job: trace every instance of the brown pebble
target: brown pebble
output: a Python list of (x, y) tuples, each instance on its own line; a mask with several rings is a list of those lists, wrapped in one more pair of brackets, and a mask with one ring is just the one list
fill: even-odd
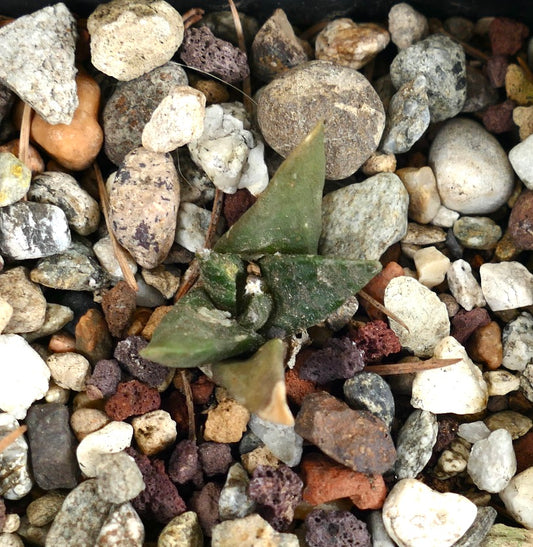
[(137, 380), (131, 380), (130, 382), (120, 382), (116, 393), (110, 397), (105, 405), (105, 411), (110, 418), (117, 421), (122, 421), (132, 416), (138, 416), (160, 408), (161, 404), (161, 400), (160, 395), (156, 388), (153, 388)]
[(469, 311), (461, 310), (451, 319), (452, 327), (451, 336), (455, 337), (458, 342), (464, 345), (465, 343), (475, 330), (481, 326), (487, 325), (490, 321), (490, 316), (485, 308), (475, 308)]
[(176, 422), (176, 426), (179, 438), (187, 437), (189, 430), (189, 423), (187, 403), (185, 396), (179, 390), (173, 390), (170, 394), (162, 403), (162, 408), (168, 412), (173, 420)]
[(509, 220), (508, 228), (511, 236), (517, 247), (523, 250), (533, 250), (533, 190), (526, 190), (521, 193), (512, 210)]
[(57, 353), (61, 353), (72, 352), (76, 350), (76, 341), (74, 337), (66, 332), (60, 331), (60, 332), (53, 334), (50, 339), (48, 346), (48, 349), (52, 352)]
[(150, 318), (154, 310), (144, 307), (138, 307), (135, 311), (132, 318), (131, 322), (126, 334), (128, 336), (137, 336), (142, 334), (142, 332)]
[(533, 429), (518, 439), (513, 443), (517, 461), (517, 473), (519, 473), (530, 467), (533, 461)]
[(197, 80), (190, 85), (205, 95), (207, 104), (216, 104), (226, 102), (228, 102), (230, 97), (229, 93), (226, 87), (222, 84), (213, 80)]
[[(391, 279), (404, 275), (404, 269), (397, 263), (392, 261), (384, 266), (383, 270), (379, 273), (365, 286), (363, 290), (377, 301), (383, 304), (384, 294), (386, 287)], [(370, 319), (377, 319), (386, 320), (385, 314), (384, 314), (363, 298), (360, 298), (361, 305), (365, 310)]]
[(508, 229), (503, 236), (498, 242), (494, 250), (494, 258), (499, 262), (509, 261), (513, 261), (520, 253), (522, 249), (519, 249), (509, 231)]
[(159, 306), (153, 310), (141, 333), (141, 336), (148, 341), (151, 340), (153, 333), (165, 315), (171, 310), (173, 306)]
[(255, 203), (256, 199), (247, 189), (236, 190), (235, 194), (227, 194), (225, 197), (223, 209), (224, 216), (229, 228)]
[[(30, 144), (28, 148), (28, 156), (27, 165), (30, 169), (32, 173), (32, 176), (43, 172), (45, 168), (44, 162), (41, 156), (37, 150)], [(4, 152), (8, 152), (18, 157), (19, 155), (19, 147), (20, 139), (14, 139), (5, 144), (0, 147), (0, 153)]]
[(514, 102), (510, 100), (507, 100), (502, 103), (489, 106), (482, 115), (482, 120), (485, 127), (490, 133), (499, 134), (504, 133), (512, 130), (516, 128), (513, 118), (513, 110), (515, 106)]
[(494, 320), (486, 325), (481, 326), (475, 330), (468, 340), (467, 350), (470, 357), (475, 361), (485, 364), (489, 370), (495, 370), (501, 365), (503, 357), (503, 348), (501, 338), (501, 330), (499, 326)]
[(522, 47), (524, 40), (529, 36), (529, 29), (524, 23), (505, 17), (495, 17), (490, 24), (489, 29), (489, 36), (493, 54), (498, 55), (515, 55)]
[(529, 401), (521, 391), (511, 392), (508, 396), (509, 406), (510, 409), (523, 414), (527, 414), (533, 412), (533, 402)]
[(115, 286), (104, 294), (101, 304), (110, 333), (115, 337), (122, 338), (133, 317), (136, 307), (136, 292), (124, 281), (119, 281)]
[(107, 359), (112, 356), (113, 346), (112, 339), (108, 329), (107, 324), (103, 315), (99, 310), (91, 307), (84, 315), (80, 317), (75, 329), (76, 345), (76, 351), (84, 355), (93, 364), (102, 359)]
[(214, 390), (215, 385), (207, 376), (202, 374), (196, 381), (190, 384), (191, 391), (194, 404), (203, 405), (208, 403)]
[(302, 404), (304, 397), (310, 393), (316, 392), (320, 390), (315, 383), (309, 380), (305, 380), (300, 377), (299, 372), (302, 365), (314, 352), (311, 348), (304, 348), (297, 354), (295, 365), (292, 369), (288, 369), (285, 373), (285, 377), (286, 395), (289, 402), (298, 406)]

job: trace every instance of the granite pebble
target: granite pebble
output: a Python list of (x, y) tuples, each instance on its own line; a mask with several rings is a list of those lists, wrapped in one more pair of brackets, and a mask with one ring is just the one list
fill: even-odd
[(524, 311), (515, 319), (507, 323), (503, 330), (502, 336), (503, 348), (503, 366), (508, 369), (521, 371), (525, 369), (528, 364), (533, 364), (533, 318), (531, 314)]

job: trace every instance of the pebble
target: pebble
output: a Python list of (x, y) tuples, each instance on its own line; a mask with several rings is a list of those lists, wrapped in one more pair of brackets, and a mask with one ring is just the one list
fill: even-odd
[(447, 493), (443, 494), (435, 491), (415, 479), (409, 478), (400, 481), (394, 486), (387, 498), (383, 507), (383, 520), (387, 531), (392, 539), (401, 547), (423, 547), (430, 545), (437, 547), (449, 546), (462, 537), (475, 520), (477, 509), (475, 505), (465, 497), (454, 493)]
[(155, 308), (164, 305), (166, 302), (165, 297), (155, 288), (145, 282), (141, 275), (137, 274), (135, 278), (138, 287), (136, 301), (137, 307)]
[[(519, 128), (519, 136), (522, 141), (528, 138), (533, 132), (533, 106), (528, 107), (515, 107), (513, 111), (513, 121)], [(517, 159), (509, 157), (511, 164), (517, 163), (522, 165), (522, 161)], [(515, 172), (518, 170), (513, 166)], [(519, 170), (521, 168), (517, 166)]]
[(514, 441), (526, 434), (533, 427), (533, 421), (527, 416), (511, 410), (505, 410), (489, 415), (484, 421), (488, 428), (492, 431), (503, 429), (507, 431), (511, 436)]
[(174, 241), (186, 249), (194, 253), (204, 249), (206, 236), (210, 224), (211, 214), (208, 210), (191, 203), (181, 202), (178, 214), (177, 223)]
[(429, 288), (435, 287), (443, 282), (450, 265), (450, 259), (433, 246), (418, 249), (414, 254), (413, 258), (418, 276), (418, 281), (423, 285)]
[(183, 68), (176, 63), (170, 62), (129, 82), (120, 82), (111, 96), (105, 104), (102, 115), (105, 138), (104, 145), (106, 155), (114, 164), (119, 165), (128, 153), (142, 144), (142, 133), (145, 126), (160, 103), (177, 86), (185, 86), (188, 82), (187, 76)]
[(94, 308), (89, 308), (79, 319), (75, 327), (76, 347), (76, 351), (84, 355), (93, 364), (102, 359), (107, 359), (111, 357), (112, 345), (112, 340), (103, 315), (100, 311)]
[(10, 318), (3, 330), (4, 334), (13, 333), (23, 333), (35, 331), (41, 328), (45, 322), (47, 304), (40, 287), (28, 278), (28, 272), (26, 268), (22, 266), (18, 266), (0, 273), (0, 295), (10, 306), (12, 310)]
[(0, 207), (10, 205), (22, 199), (26, 194), (30, 186), (31, 176), (31, 170), (15, 156), (8, 152), (0, 152)]
[[(100, 264), (108, 275), (111, 281), (115, 283), (123, 279), (122, 271), (114, 253), (110, 237), (106, 236), (98, 241), (93, 245), (93, 250)], [(128, 252), (124, 250), (125, 261), (130, 271), (134, 276), (137, 271), (137, 264)]]
[(0, 335), (0, 352), (4, 366), (0, 367), (0, 408), (18, 419), (25, 418), (27, 410), (34, 401), (44, 397), (48, 389), (50, 372), (46, 364), (36, 351), (21, 337), (15, 334)]
[(380, 147), (383, 152), (395, 154), (404, 153), (410, 150), (413, 145), (417, 142), (429, 126), (430, 120), (429, 100), (427, 92), (427, 79), (421, 74), (412, 80), (404, 83), (392, 97), (389, 104), (387, 121)]
[(441, 205), (437, 213), (431, 222), (435, 226), (446, 228), (452, 227), (455, 222), (459, 217), (459, 213)]
[(93, 233), (98, 227), (100, 219), (99, 205), (87, 192), (81, 188), (74, 177), (66, 173), (49, 171), (34, 176), (28, 196), (29, 200), (56, 205), (65, 212), (70, 227), (77, 233), (81, 235), (87, 235)]
[(24, 543), (21, 538), (17, 534), (7, 533), (0, 533), (0, 544), (4, 547), (24, 547)]
[[(12, 513), (5, 515), (5, 521), (3, 527), (3, 531), (6, 533), (13, 533), (18, 531), (21, 523), (21, 519), (19, 515), (15, 513)], [(5, 508), (5, 503), (4, 506)]]
[(493, 212), (503, 205), (512, 193), (514, 182), (513, 172), (504, 150), (494, 136), (489, 133), (477, 122), (464, 118), (459, 118), (449, 121), (440, 128), (430, 148), (429, 163), (435, 173), (438, 189), (443, 205), (452, 210), (465, 214), (484, 214)]
[(415, 478), (424, 468), (431, 457), (433, 448), (437, 439), (438, 428), (437, 417), (430, 412), (423, 410), (416, 410), (409, 415), (399, 432), (396, 443), (397, 453), (397, 457), (395, 465), (395, 474), (398, 479)]
[(382, 172), (395, 172), (397, 164), (395, 154), (386, 154), (379, 151), (376, 151), (365, 161), (360, 170), (367, 176), (372, 176)]
[(367, 523), (372, 539), (372, 547), (396, 547), (396, 545), (389, 536), (384, 525), (381, 511), (371, 511), (368, 516)]
[(497, 429), (490, 434), (486, 439), (479, 440), (473, 444), (468, 462), (467, 469), (468, 474), (479, 489), (492, 493), (497, 493), (503, 490), (507, 485), (516, 472), (516, 459), (513, 447), (511, 435), (505, 429)]
[[(491, 84), (486, 76), (480, 71), (468, 64), (466, 68), (467, 84), (467, 97), (461, 113), (479, 112), (494, 104), (498, 101), (499, 97), (497, 90)], [(491, 61), (489, 60), (487, 64)]]
[(524, 311), (515, 319), (511, 321), (504, 327), (502, 335), (503, 349), (503, 359), (502, 363), (505, 368), (513, 370), (523, 371), (527, 365), (533, 363), (533, 316), (529, 313)]
[(475, 308), (470, 311), (460, 310), (456, 313), (452, 319), (452, 335), (459, 343), (464, 344), (469, 338), (475, 330), (490, 323), (490, 317), (487, 310), (484, 308)]
[(319, 245), (319, 254), (356, 259), (377, 260), (389, 247), (403, 238), (407, 231), (407, 213), (409, 197), (400, 179), (394, 173), (381, 173), (367, 179), (363, 182), (349, 185), (329, 193), (322, 199), (322, 233)]
[(530, 31), (524, 23), (505, 17), (495, 17), (491, 22), (489, 26), (489, 37), (493, 54), (498, 55), (514, 55), (520, 50)]
[(74, 312), (69, 307), (58, 304), (48, 303), (46, 305), (45, 319), (40, 328), (23, 335), (25, 339), (29, 342), (57, 333), (68, 323), (74, 319)]
[(519, 377), (505, 370), (491, 370), (483, 373), (483, 377), (487, 384), (489, 396), (495, 396), (506, 395), (511, 392), (519, 389), (520, 385), (520, 381)]
[(343, 391), (345, 399), (349, 406), (354, 409), (362, 409), (367, 410), (382, 420), (390, 430), (394, 418), (395, 410), (395, 404), (393, 395), (389, 386), (385, 380), (376, 373), (362, 371), (344, 382)]
[(418, 224), (414, 222), (409, 222), (407, 232), (402, 241), (403, 244), (411, 244), (419, 246), (434, 245), (446, 241), (446, 233), (442, 228), (429, 225)]
[(462, 473), (466, 470), (470, 451), (470, 444), (462, 439), (457, 439), (452, 441), (447, 449), (442, 451), (434, 471), (437, 478), (441, 480), (446, 480)]
[(533, 304), (533, 276), (523, 264), (515, 261), (498, 263), (485, 263), (480, 268), (481, 286), (485, 300), (492, 311), (498, 311), (519, 308), (529, 306)]
[(204, 123), (206, 99), (204, 94), (188, 86), (176, 86), (161, 102), (157, 107), (142, 132), (142, 145), (149, 150), (160, 153), (170, 152), (200, 137), (204, 129)]
[(278, 424), (265, 420), (252, 413), (248, 425), (253, 433), (264, 443), (275, 457), (283, 462), (291, 468), (299, 464), (301, 458), (303, 441), (302, 437), (295, 432), (294, 426)]
[(46, 363), (50, 370), (52, 378), (58, 386), (78, 392), (85, 390), (85, 383), (89, 376), (91, 370), (89, 361), (79, 353), (71, 352), (65, 353), (54, 353), (47, 359)]
[(218, 500), (221, 490), (221, 486), (217, 483), (213, 482), (209, 482), (193, 493), (189, 502), (189, 508), (197, 513), (200, 525), (205, 536), (211, 536), (211, 531), (213, 527), (221, 521), (218, 515)]
[(401, 276), (392, 279), (385, 290), (384, 299), (384, 305), (391, 312), (395, 314), (409, 327), (409, 332), (393, 320), (390, 320), (390, 327), (397, 334), (402, 346), (410, 350), (418, 357), (428, 357), (432, 355), (438, 342), (450, 333), (450, 324), (445, 303), (439, 300), (436, 294), (413, 278)]
[(401, 168), (396, 171), (396, 175), (400, 178), (406, 189), (409, 195), (409, 199), (408, 214), (409, 218), (418, 223), (425, 224), (431, 222), (438, 212), (441, 204), (439, 195), (437, 189), (436, 180), (431, 168), (427, 166), (419, 168), (411, 167)]
[(180, 283), (180, 271), (176, 268), (166, 268), (161, 265), (150, 270), (144, 269), (140, 272), (145, 282), (156, 289), (167, 299), (171, 299), (177, 291)]
[(250, 480), (246, 471), (240, 463), (236, 463), (230, 467), (223, 487), (219, 499), (219, 515), (222, 520), (231, 520), (244, 517), (254, 512), (256, 507), (255, 501), (251, 499), (248, 493), (248, 488)]
[(269, 180), (267, 168), (263, 157), (264, 153), (264, 144), (262, 138), (258, 133), (251, 130), (251, 124), (242, 103), (232, 102), (233, 103), (213, 104), (205, 109), (204, 130), (201, 136), (187, 144), (193, 162), (203, 169), (215, 186), (226, 193), (231, 194), (235, 193), (237, 189), (247, 188), (254, 196), (260, 193), (267, 187)]
[(44, 204), (26, 201), (21, 201), (0, 209), (0, 252), (6, 257), (16, 260), (26, 260), (48, 256), (60, 253), (68, 248), (71, 242), (71, 237), (66, 216), (62, 209), (54, 205)]
[(258, 97), (257, 116), (260, 128), (266, 142), (277, 152), (285, 157), (294, 149), (320, 120), (327, 120), (325, 128), (326, 174), (327, 179), (343, 179), (354, 173), (377, 148), (385, 126), (385, 112), (380, 99), (366, 78), (354, 70), (323, 61), (317, 60), (301, 64), (285, 72), (266, 86)]
[(142, 453), (150, 456), (160, 452), (174, 444), (177, 435), (176, 426), (176, 422), (173, 420), (168, 412), (161, 410), (154, 410), (143, 415), (133, 418), (132, 423), (136, 443), (139, 449)]
[(163, 529), (159, 535), (157, 543), (157, 547), (203, 547), (204, 543), (203, 538), (203, 534), (199, 523), (197, 514), (192, 511), (187, 511), (173, 518)]
[(508, 227), (508, 231), (513, 241), (520, 250), (533, 250), (533, 232), (531, 228), (530, 220), (533, 214), (533, 190), (528, 190), (522, 192), (513, 206), (509, 220)]
[(18, 94), (20, 98), (51, 124), (67, 124), (71, 122), (75, 110), (78, 105), (75, 79), (76, 69), (74, 64), (75, 58), (76, 23), (74, 17), (62, 2), (52, 6), (48, 6), (31, 14), (20, 17), (8, 25), (3, 26), (0, 30), (0, 79)]
[(79, 408), (72, 413), (70, 419), (70, 425), (78, 441), (80, 441), (88, 435), (100, 429), (109, 423), (111, 420), (104, 411), (94, 408)]
[(502, 229), (493, 220), (487, 217), (476, 217), (462, 216), (453, 224), (453, 234), (462, 246), (470, 249), (489, 250), (494, 248), (502, 236)]
[(129, 423), (113, 421), (102, 428), (86, 436), (79, 444), (76, 450), (76, 454), (79, 466), (81, 470), (86, 477), (95, 477), (97, 473), (97, 467), (102, 455), (116, 453), (121, 451), (130, 446), (133, 434), (133, 428)]
[(227, 444), (211, 442), (204, 442), (198, 446), (198, 453), (200, 462), (202, 469), (206, 476), (210, 477), (215, 475), (226, 474), (230, 466), (233, 462), (230, 446)]
[(66, 389), (57, 386), (52, 380), (49, 385), (49, 389), (45, 395), (45, 401), (48, 403), (56, 403), (65, 404), (69, 401), (70, 397), (70, 391)]
[(383, 422), (368, 411), (351, 409), (344, 403), (324, 391), (307, 395), (296, 418), (295, 431), (305, 439), (314, 444), (334, 460), (358, 472), (380, 474), (390, 469), (396, 457), (396, 452), (387, 428)]
[(488, 396), (488, 390), (479, 368), (471, 361), (465, 349), (455, 338), (449, 336), (444, 338), (435, 346), (433, 357), (438, 358), (458, 358), (462, 360), (457, 363), (443, 368), (418, 372), (413, 382), (411, 404), (412, 406), (438, 414), (451, 412), (459, 415), (470, 414), (483, 411), (486, 407)]
[(363, 547), (370, 547), (372, 541), (365, 523), (357, 518), (349, 511), (326, 510), (321, 508), (317, 508), (309, 513), (305, 520), (306, 531), (305, 536), (305, 542), (310, 547), (326, 547), (335, 543), (342, 545), (355, 545)]
[(472, 525), (462, 537), (462, 538), (455, 543), (453, 547), (472, 547), (475, 545), (483, 545), (483, 541), (489, 532), (493, 525), (497, 515), (497, 510), (489, 506), (486, 507), (478, 506), (477, 515)]
[(513, 477), (505, 489), (498, 493), (504, 503), (507, 510), (515, 520), (529, 529), (533, 529), (533, 467), (530, 467)]
[(274, 467), (278, 467), (281, 463), (272, 453), (267, 447), (263, 445), (256, 448), (244, 454), (242, 454), (241, 459), (242, 464), (248, 473), (252, 474), (255, 469), (260, 465)]
[(252, 63), (254, 76), (265, 82), (269, 82), (279, 74), (301, 63), (308, 61), (308, 55), (304, 47), (296, 35), (283, 9), (276, 9), (254, 36), (252, 46)]
[(33, 526), (37, 526), (41, 527), (51, 523), (61, 508), (66, 496), (58, 492), (49, 492), (37, 498), (28, 505), (26, 512), (29, 523)]
[(111, 289), (103, 294), (101, 305), (109, 330), (112, 336), (123, 339), (123, 335), (127, 330), (133, 318), (136, 307), (136, 293), (125, 281), (120, 281)]
[(69, 427), (69, 411), (65, 405), (57, 403), (50, 403), (46, 404), (34, 405), (29, 410), (27, 420), (29, 441), (32, 454), (32, 468), (36, 483), (44, 490), (50, 490), (62, 488), (74, 488), (78, 482), (78, 472), (75, 455), (75, 439)]
[(477, 328), (469, 339), (467, 348), (470, 356), (474, 361), (485, 364), (491, 370), (495, 370), (502, 364), (503, 354), (503, 347), (501, 341), (501, 330), (497, 322), (492, 321), (486, 325), (481, 326)]
[(411, 5), (402, 2), (391, 7), (388, 16), (388, 27), (391, 37), (392, 42), (400, 49), (405, 49), (424, 38), (428, 34), (429, 28), (428, 21), (426, 17), (414, 9)]
[(347, 18), (339, 18), (330, 22), (320, 31), (315, 40), (315, 58), (320, 60), (329, 61), (341, 66), (345, 66), (358, 70), (375, 58), (378, 53), (385, 49), (390, 40), (390, 35), (384, 28), (374, 23), (366, 23), (358, 24)]
[[(45, 169), (44, 161), (35, 147), (29, 144), (28, 153), (27, 166), (30, 170), (32, 175), (36, 175), (44, 171)], [(17, 159), (20, 152), (19, 148), (20, 146), (20, 139), (14, 139), (0, 146), (0, 152), (13, 154)], [(1, 104), (1, 90), (0, 92), (0, 106)], [(1, 105), (0, 110), (1, 112)]]
[[(12, 500), (19, 500), (29, 493), (33, 485), (28, 463), (28, 444), (22, 434), (0, 452), (0, 466), (2, 470), (2, 475), (0, 478), (0, 488), (5, 499)], [(16, 418), (10, 414), (5, 412), (0, 414), (0, 438), (4, 437), (10, 433), (18, 429), (20, 425)], [(4, 523), (3, 529), (5, 532), (9, 531)]]
[(115, 0), (98, 6), (87, 19), (87, 27), (91, 40), (91, 62), (100, 71), (121, 81), (132, 80), (162, 65), (170, 60), (182, 42), (184, 33), (184, 25), (180, 14), (168, 3), (162, 0), (151, 1), (143, 0)]
[(116, 392), (107, 401), (105, 405), (105, 410), (107, 415), (114, 420), (120, 421), (136, 415), (141, 415), (158, 409), (161, 404), (161, 399), (157, 389), (149, 386), (144, 383), (137, 380), (132, 380), (119, 383)]
[[(13, 312), (13, 308), (9, 302), (4, 298), (0, 295), (0, 333), (1, 335), (5, 328), (8, 324), (12, 316)], [(1, 276), (0, 279), (1, 282)]]
[(204, 439), (207, 441), (213, 441), (223, 443), (239, 442), (246, 428), (250, 418), (250, 413), (246, 408), (229, 397), (219, 402), (216, 407), (212, 408), (208, 411), (204, 432)]
[(134, 459), (129, 455), (124, 452), (116, 452), (118, 453), (105, 454), (101, 455), (96, 466), (96, 471), (97, 487), (100, 498), (110, 503), (121, 504), (131, 500), (144, 490), (145, 486), (142, 475)]
[(525, 529), (509, 526), (502, 524), (495, 524), (490, 530), (485, 539), (482, 543), (482, 547), (505, 547), (513, 543), (520, 545), (530, 543), (533, 539), (533, 532)]
[(533, 86), (522, 68), (515, 64), (507, 64), (505, 75), (505, 89), (508, 99), (512, 100), (520, 106), (529, 106), (530, 104), (531, 91), (533, 90)]
[(486, 303), (481, 287), (472, 273), (472, 269), (469, 263), (462, 259), (460, 259), (451, 263), (446, 275), (450, 291), (461, 307), (468, 311), (472, 310), (475, 307), (484, 307)]
[(169, 478), (180, 486), (192, 480), (197, 487), (203, 485), (203, 479), (201, 465), (199, 459), (197, 444), (192, 440), (185, 439), (177, 443), (170, 457), (168, 468)]
[(95, 547), (115, 547), (119, 545), (126, 545), (129, 547), (142, 547), (144, 544), (145, 531), (143, 522), (130, 503), (124, 503), (121, 505), (112, 509), (103, 524), (101, 528), (95, 543)]
[(87, 480), (75, 487), (67, 496), (59, 512), (54, 520), (46, 538), (46, 547), (65, 545), (95, 545), (100, 531), (109, 514), (112, 505), (108, 502), (101, 499), (98, 494), (97, 480)]
[(392, 82), (397, 89), (406, 83), (421, 75), (425, 76), (427, 84), (427, 93), (429, 104), (429, 109), (432, 122), (442, 121), (457, 115), (463, 108), (466, 98), (466, 71), (465, 54), (463, 48), (451, 39), (441, 34), (435, 34), (405, 49), (401, 49), (390, 65), (390, 71)]

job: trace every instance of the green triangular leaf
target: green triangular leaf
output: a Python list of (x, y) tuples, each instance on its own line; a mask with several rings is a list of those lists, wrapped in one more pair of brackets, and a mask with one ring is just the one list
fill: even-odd
[(195, 289), (178, 301), (170, 312), (166, 314), (155, 331), (151, 341), (145, 349), (141, 351), (141, 356), (169, 367), (194, 367), (254, 350), (262, 343), (262, 337), (251, 331), (243, 328), (225, 312), (217, 309), (202, 289)]
[(237, 361), (232, 360), (214, 364), (209, 367), (214, 381), (227, 389), (231, 396), (246, 407), (250, 412), (255, 413), (261, 418), (270, 421), (287, 425), (294, 425), (294, 419), (286, 401), (286, 396), (284, 374), (284, 361), (286, 350), (285, 344), (279, 339), (272, 339), (266, 343), (249, 359)]
[(281, 165), (265, 190), (251, 208), (219, 239), (214, 248), (217, 252), (253, 255), (278, 252), (296, 254), (316, 253), (322, 227), (321, 212), (321, 205), (325, 174), (324, 131), (323, 123), (319, 123), (307, 137), (292, 151)]
[(313, 325), (323, 320), (360, 289), (381, 270), (381, 264), (377, 261), (354, 260), (311, 255), (269, 255), (262, 258), (259, 262), (263, 276), (274, 300), (274, 309), (266, 325), (271, 333), (281, 329), (281, 336)]

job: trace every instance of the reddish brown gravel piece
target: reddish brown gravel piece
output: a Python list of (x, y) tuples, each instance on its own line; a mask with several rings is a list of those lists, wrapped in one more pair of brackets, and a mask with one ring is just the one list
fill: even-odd
[(513, 443), (517, 461), (517, 473), (520, 473), (526, 469), (530, 467), (533, 461), (533, 430), (530, 431), (518, 439)]
[[(398, 263), (391, 261), (384, 266), (383, 270), (376, 275), (363, 289), (366, 293), (379, 302), (383, 304), (385, 290), (390, 280), (404, 274), (403, 268)], [(384, 320), (386, 316), (374, 306), (365, 300), (361, 299), (361, 305), (365, 310), (370, 318)]]
[(485, 308), (475, 308), (470, 311), (460, 310), (452, 319), (452, 328), (451, 335), (460, 343), (464, 345), (475, 330), (481, 326), (487, 325), (490, 321), (490, 316)]
[(108, 326), (110, 333), (117, 338), (122, 338), (132, 319), (136, 308), (136, 292), (124, 281), (120, 281), (114, 287), (104, 294), (102, 301), (102, 307)]
[(218, 484), (213, 482), (209, 482), (199, 491), (194, 492), (189, 502), (189, 508), (197, 513), (199, 522), (205, 535), (210, 537), (212, 528), (221, 521), (218, 512), (218, 503), (222, 487)]
[(494, 134), (499, 134), (511, 131), (516, 128), (516, 126), (513, 120), (513, 110), (516, 105), (513, 101), (509, 100), (504, 101), (504, 102), (494, 105), (488, 107), (483, 114), (482, 120), (485, 127), (488, 131)]
[(99, 310), (91, 307), (84, 315), (80, 317), (75, 329), (76, 345), (76, 350), (84, 355), (90, 362), (95, 363), (102, 359), (107, 359), (112, 356), (113, 346), (112, 339), (107, 324), (103, 315)]
[(401, 344), (396, 334), (388, 326), (384, 321), (376, 320), (368, 323), (356, 329), (350, 329), (350, 337), (357, 345), (363, 353), (363, 357), (366, 363), (380, 362), (384, 357), (401, 351)]
[(105, 406), (105, 411), (110, 418), (117, 421), (122, 421), (132, 416), (141, 415), (160, 408), (161, 402), (160, 395), (158, 391), (137, 380), (133, 380), (120, 383), (116, 393), (110, 397)]
[(529, 30), (526, 25), (518, 21), (504, 17), (495, 17), (489, 27), (489, 36), (493, 53), (496, 55), (514, 55), (521, 49), (524, 41), (529, 36)]
[(241, 189), (232, 194), (226, 195), (224, 202), (223, 213), (229, 228), (255, 203), (256, 199), (247, 189)]
[(511, 212), (508, 228), (511, 236), (516, 245), (523, 250), (533, 250), (533, 190), (525, 190), (519, 196)]

